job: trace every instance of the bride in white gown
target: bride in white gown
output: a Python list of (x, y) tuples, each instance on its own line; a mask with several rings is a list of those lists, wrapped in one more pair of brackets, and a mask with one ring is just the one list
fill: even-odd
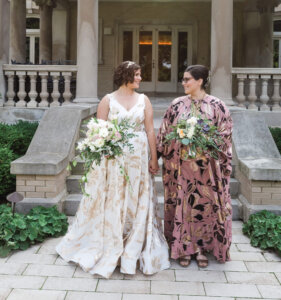
[(88, 176), (88, 182), (85, 187), (86, 191), (91, 197), (83, 196), (75, 218), (67, 233), (56, 248), (59, 255), (66, 261), (72, 261), (80, 265), (84, 270), (93, 274), (99, 274), (106, 278), (110, 277), (117, 265), (120, 265), (120, 272), (128, 274), (135, 274), (138, 264), (141, 271), (145, 274), (152, 274), (170, 267), (168, 247), (162, 231), (161, 221), (157, 213), (157, 197), (155, 193), (154, 180), (152, 175), (158, 171), (158, 165), (156, 151), (156, 141), (154, 132), (152, 107), (148, 98), (143, 94), (136, 93), (135, 89), (139, 88), (141, 77), (140, 67), (136, 63), (125, 61), (117, 68), (114, 75), (114, 83), (120, 88), (112, 93), (105, 96), (98, 106), (97, 115), (98, 119), (111, 120), (117, 116), (119, 120), (123, 118), (128, 118), (138, 125), (134, 132), (135, 136), (130, 141), (134, 147), (133, 154), (126, 150), (120, 159), (131, 182), (131, 188), (120, 172), (119, 163), (114, 160), (103, 159), (100, 166), (95, 166)]

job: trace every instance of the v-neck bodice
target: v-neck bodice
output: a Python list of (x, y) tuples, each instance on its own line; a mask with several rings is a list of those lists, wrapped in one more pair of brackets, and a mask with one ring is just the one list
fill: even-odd
[(126, 118), (130, 119), (130, 121), (139, 125), (143, 128), (144, 122), (144, 113), (145, 105), (144, 94), (139, 94), (138, 97), (137, 101), (134, 106), (132, 106), (130, 110), (128, 110), (122, 105), (117, 101), (113, 94), (113, 93), (109, 94), (108, 93), (109, 101), (109, 106), (110, 108), (108, 118), (110, 120), (114, 119), (117, 115), (118, 120), (120, 120)]

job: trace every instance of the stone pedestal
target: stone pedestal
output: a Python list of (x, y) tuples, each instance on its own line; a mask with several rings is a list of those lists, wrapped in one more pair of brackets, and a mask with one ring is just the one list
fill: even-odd
[(18, 62), (22, 63), (26, 61), (26, 0), (11, 0), (10, 3), (10, 53), (9, 58)]
[(232, 98), (232, 55), (233, 23), (233, 0), (212, 0), (211, 47), (211, 94), (221, 99), (228, 105), (234, 105)]
[(53, 6), (43, 5), (41, 6), (40, 7), (40, 40), (39, 53), (40, 51), (39, 59), (40, 63), (43, 60), (52, 60), (52, 16)]
[(76, 98), (73, 102), (90, 103), (96, 103), (99, 101), (97, 95), (98, 57), (98, 0), (78, 0), (78, 9), (77, 32), (77, 65), (78, 69), (77, 74), (77, 79)]
[(5, 97), (6, 90), (5, 87), (5, 79), (3, 74), (2, 65), (8, 63), (9, 59), (9, 17), (10, 13), (9, 10), (10, 6), (8, 0), (4, 0), (0, 1), (0, 54), (0, 107), (3, 106)]

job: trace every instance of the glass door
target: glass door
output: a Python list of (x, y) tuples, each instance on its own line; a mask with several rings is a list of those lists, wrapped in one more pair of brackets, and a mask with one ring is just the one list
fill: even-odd
[(119, 49), (121, 56), (119, 56), (119, 62), (127, 60), (133, 60), (140, 64), (142, 71), (142, 82), (140, 87), (140, 91), (145, 92), (174, 92), (181, 91), (182, 87), (178, 84), (181, 80), (183, 72), (187, 65), (191, 63), (191, 28), (175, 26), (128, 26), (121, 28)]

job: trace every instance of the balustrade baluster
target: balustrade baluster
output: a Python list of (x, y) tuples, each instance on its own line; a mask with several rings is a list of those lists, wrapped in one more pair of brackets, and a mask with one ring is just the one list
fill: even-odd
[(18, 95), (19, 100), (16, 104), (17, 107), (25, 107), (26, 105), (26, 101), (24, 100), (26, 96), (25, 85), (26, 72), (24, 71), (17, 71), (16, 74), (19, 78), (19, 91), (17, 95)]
[(53, 82), (53, 91), (51, 95), (53, 100), (50, 104), (51, 107), (55, 106), (59, 106), (60, 104), (58, 100), (60, 96), (59, 89), (58, 90), (58, 85), (60, 74), (60, 72), (51, 72), (50, 74), (52, 78)]
[(62, 74), (64, 78), (64, 86), (65, 90), (63, 94), (64, 102), (63, 104), (69, 104), (70, 102), (70, 100), (72, 96), (70, 89), (70, 82), (71, 76), (71, 72), (62, 72)]
[(272, 110), (275, 111), (281, 110), (280, 103), (281, 98), (280, 95), (280, 83), (281, 75), (273, 75), (273, 97), (272, 95), (273, 105)]
[(237, 74), (238, 84), (238, 93), (236, 97), (237, 102), (239, 107), (245, 107), (245, 100), (246, 98), (244, 94), (244, 81), (246, 80), (247, 76), (248, 75), (242, 74)]
[(49, 95), (47, 91), (47, 80), (48, 72), (39, 72), (39, 76), (41, 77), (41, 94), (40, 92), (41, 102), (37, 105), (40, 107), (48, 107), (49, 105), (48, 100), (47, 100)]
[(6, 95), (8, 100), (7, 101), (4, 105), (7, 106), (13, 106), (15, 105), (14, 98), (15, 94), (14, 89), (14, 78), (15, 72), (13, 71), (6, 71), (5, 74), (8, 78), (8, 89)]
[(260, 108), (261, 111), (269, 111), (270, 109), (267, 103), (268, 103), (269, 99), (268, 92), (268, 81), (271, 77), (271, 75), (261, 75), (262, 83), (262, 90), (260, 98), (260, 100), (262, 103), (261, 107)]
[(259, 77), (259, 75), (249, 75), (250, 82), (249, 87), (249, 94), (248, 99), (250, 103), (249, 104), (248, 109), (252, 110), (256, 110), (258, 109), (255, 103), (257, 99), (256, 90), (256, 81)]
[(37, 72), (33, 71), (28, 71), (27, 74), (30, 78), (30, 92), (28, 93), (30, 100), (27, 104), (27, 107), (37, 107), (37, 104), (36, 99), (38, 94), (36, 90), (36, 84)]

